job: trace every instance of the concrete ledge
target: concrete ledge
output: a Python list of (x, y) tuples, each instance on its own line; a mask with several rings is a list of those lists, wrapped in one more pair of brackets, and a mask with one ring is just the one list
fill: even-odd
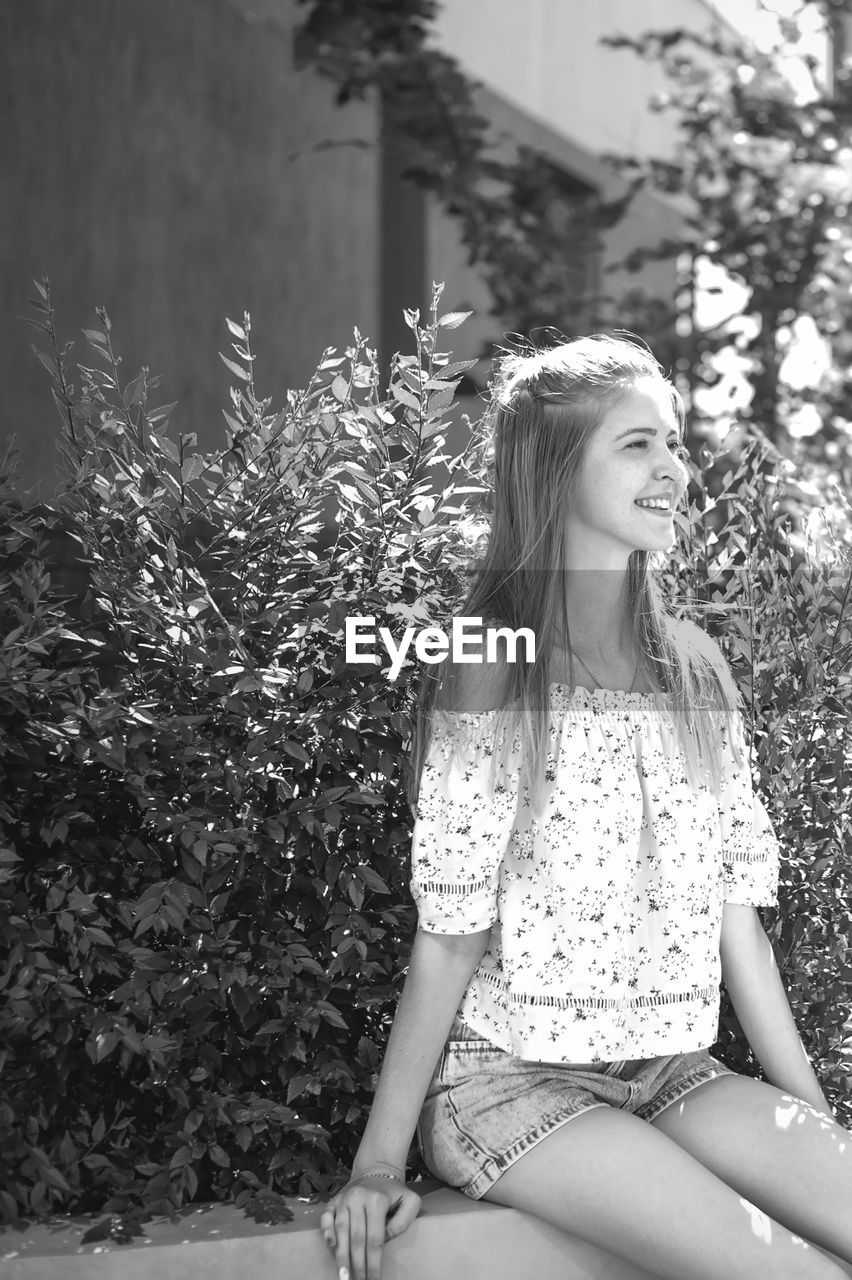
[[(318, 1230), (323, 1205), (289, 1199), (295, 1220), (284, 1225), (260, 1226), (230, 1205), (195, 1206), (172, 1219), (156, 1219), (145, 1225), (146, 1236), (126, 1245), (104, 1242), (79, 1247), (79, 1239), (99, 1217), (66, 1219), (24, 1230), (9, 1228), (0, 1233), (0, 1275), (3, 1280), (245, 1280), (338, 1280), (333, 1259)], [(516, 1280), (521, 1275), (543, 1280), (646, 1280), (646, 1275), (526, 1214), (484, 1202), (476, 1202), (432, 1179), (412, 1185), (424, 1197), (420, 1216), (405, 1234), (385, 1247), (382, 1280), (439, 1280), (460, 1275), (467, 1280)]]

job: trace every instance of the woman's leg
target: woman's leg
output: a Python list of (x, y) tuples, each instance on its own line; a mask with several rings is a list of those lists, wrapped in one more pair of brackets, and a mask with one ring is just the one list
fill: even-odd
[(529, 1212), (665, 1280), (839, 1280), (845, 1273), (831, 1260), (749, 1202), (655, 1126), (617, 1109), (599, 1107), (581, 1114), (547, 1136), (511, 1166), (486, 1194), (485, 1199)]
[(701, 1084), (663, 1112), (651, 1123), (725, 1182), (796, 1233), (852, 1263), (852, 1135), (824, 1115), (770, 1085), (742, 1076), (726, 1076)]

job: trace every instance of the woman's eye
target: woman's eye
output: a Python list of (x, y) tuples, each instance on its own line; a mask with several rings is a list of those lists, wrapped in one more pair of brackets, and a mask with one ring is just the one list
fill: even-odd
[[(668, 447), (675, 455), (684, 460), (689, 457), (689, 453), (686, 447), (677, 437), (673, 437), (668, 442)], [(646, 449), (650, 442), (645, 438), (638, 438), (627, 445), (628, 448)]]

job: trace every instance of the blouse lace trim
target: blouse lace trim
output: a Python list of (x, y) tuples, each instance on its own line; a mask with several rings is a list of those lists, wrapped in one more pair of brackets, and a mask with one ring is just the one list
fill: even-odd
[(591, 1009), (625, 1011), (638, 1008), (655, 1008), (659, 1006), (718, 999), (718, 984), (689, 988), (685, 990), (670, 992), (657, 991), (627, 998), (536, 995), (510, 990), (505, 978), (486, 969), (477, 968), (476, 977), (501, 990), (512, 1004), (569, 1009)]

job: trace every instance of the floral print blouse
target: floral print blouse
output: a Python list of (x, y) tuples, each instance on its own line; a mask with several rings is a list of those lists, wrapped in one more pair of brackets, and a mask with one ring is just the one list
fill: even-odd
[(469, 984), (459, 1011), (465, 1022), (497, 1046), (523, 1059), (556, 1062), (593, 1062), (684, 1053), (712, 1044), (718, 1036), (721, 916), (724, 902), (759, 905), (776, 902), (779, 847), (764, 807), (753, 792), (740, 717), (734, 722), (743, 764), (737, 765), (726, 729), (722, 731), (723, 786), (717, 798), (708, 787), (691, 788), (663, 695), (552, 685), (551, 734), (543, 815), (535, 818), (519, 765), (520, 741), (517, 735), (491, 795), (488, 788), (497, 713), (436, 713), (415, 812), (410, 887), (424, 932), (463, 934), (492, 928), (488, 947)]

